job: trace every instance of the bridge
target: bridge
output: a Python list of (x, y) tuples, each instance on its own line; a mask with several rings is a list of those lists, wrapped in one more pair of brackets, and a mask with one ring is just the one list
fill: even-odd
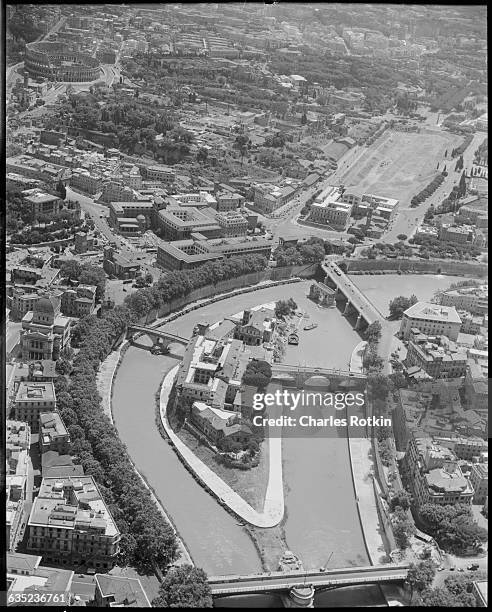
[(137, 325), (127, 325), (126, 338), (129, 339), (135, 334), (147, 335), (152, 341), (154, 346), (159, 346), (165, 349), (172, 343), (178, 343), (187, 346), (191, 339), (179, 336), (163, 330), (154, 328)]
[(209, 577), (208, 581), (213, 597), (220, 597), (259, 593), (289, 591), (293, 588), (311, 586), (316, 590), (325, 590), (358, 585), (400, 582), (406, 581), (409, 565), (398, 565), (390, 564), (380, 566), (346, 568), (333, 570), (317, 571), (272, 572), (267, 574), (244, 576), (229, 576)]
[(364, 388), (366, 379), (365, 374), (337, 369), (323, 368), (318, 368), (311, 366), (299, 366), (276, 363), (272, 365), (272, 381), (295, 385), (296, 387), (301, 388), (310, 378), (317, 377), (323, 377), (327, 379), (327, 386), (331, 386), (335, 389), (346, 387), (351, 388)]
[(361, 328), (364, 324), (369, 325), (376, 321), (382, 322), (385, 318), (378, 309), (352, 281), (348, 277), (335, 262), (331, 261), (322, 263), (321, 266), (326, 275), (325, 280), (326, 285), (335, 289), (336, 291), (335, 299), (347, 300), (343, 314), (349, 316), (353, 310), (357, 315), (355, 329)]

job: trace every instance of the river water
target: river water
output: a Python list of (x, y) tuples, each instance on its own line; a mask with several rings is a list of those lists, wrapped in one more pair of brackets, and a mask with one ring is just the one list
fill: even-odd
[[(126, 353), (115, 380), (113, 395), (113, 411), (116, 427), (133, 460), (169, 513), (196, 563), (210, 575), (261, 572), (261, 564), (255, 547), (245, 531), (192, 477), (180, 462), (172, 449), (161, 437), (155, 424), (155, 395), (165, 373), (176, 364), (176, 359), (164, 356), (154, 356), (142, 349), (130, 347)], [(331, 567), (369, 564), (357, 512), (346, 439), (284, 439), (283, 451), (286, 516), (284, 527), (287, 545), (301, 557), (306, 568), (316, 568), (326, 564), (329, 557)], [(298, 284), (262, 289), (250, 294), (230, 298), (192, 312), (163, 327), (188, 338), (197, 322), (212, 322), (255, 305), (292, 297), (319, 327), (314, 330), (300, 332), (300, 345), (287, 348), (285, 363), (347, 369), (351, 353), (360, 338), (337, 309), (320, 309), (306, 298), (311, 282), (307, 281)], [(391, 297), (414, 293), (421, 299), (429, 299), (435, 290), (446, 287), (457, 279), (452, 277), (387, 275), (383, 276), (358, 276), (353, 279), (384, 313)], [(243, 608), (247, 605), (277, 607), (278, 599), (252, 598), (227, 598), (227, 605)], [(319, 596), (318, 605), (348, 605), (350, 596), (344, 604), (343, 590), (338, 593), (326, 593)], [(361, 601), (381, 604), (379, 589), (364, 589)]]

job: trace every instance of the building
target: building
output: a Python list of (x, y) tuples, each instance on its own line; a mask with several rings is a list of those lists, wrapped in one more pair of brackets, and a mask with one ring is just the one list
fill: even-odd
[(23, 199), (30, 207), (32, 216), (35, 221), (41, 215), (53, 216), (58, 214), (63, 207), (64, 201), (58, 196), (52, 195), (37, 189), (30, 189), (22, 191)]
[(444, 336), (430, 336), (418, 333), (410, 336), (410, 340), (407, 347), (407, 354), (405, 362), (405, 367), (418, 367), (434, 379), (443, 378), (456, 378), (465, 376), (467, 369), (467, 356), (466, 352), (453, 342)]
[(12, 172), (30, 178), (37, 179), (45, 183), (51, 188), (56, 188), (59, 182), (66, 185), (70, 182), (71, 172), (67, 167), (46, 162), (28, 155), (23, 154), (16, 156), (7, 158), (6, 163), (6, 173)]
[(488, 328), (488, 319), (487, 315), (474, 315), (469, 312), (465, 310), (458, 310), (458, 314), (462, 320), (461, 333), (476, 336), (474, 335), (479, 335), (484, 328)]
[(20, 382), (16, 392), (13, 404), (13, 411), (15, 419), (21, 421), (26, 422), (29, 426), (32, 432), (38, 432), (39, 428), (39, 418), (41, 413), (52, 412), (56, 409), (56, 396), (54, 386), (52, 382), (37, 383), (31, 382)]
[(222, 231), (221, 226), (217, 224), (215, 217), (216, 212), (209, 208), (199, 209), (192, 206), (188, 207), (178, 206), (169, 206), (164, 210), (159, 211), (157, 222), (164, 237), (170, 240), (181, 240), (190, 238), (192, 233), (199, 233), (205, 237), (212, 238), (220, 236)]
[(215, 446), (219, 445), (226, 440), (244, 446), (251, 438), (252, 433), (250, 427), (241, 422), (241, 415), (238, 413), (220, 409), (208, 405), (203, 402), (195, 401), (192, 406), (189, 422)]
[(33, 310), (28, 312), (22, 319), (22, 328), (20, 332), (20, 339), (22, 355), (22, 359), (26, 361), (37, 360), (57, 360), (61, 352), (69, 343), (71, 330), (70, 319), (60, 314), (61, 300), (59, 296), (43, 294), (36, 303)]
[(61, 297), (61, 310), (65, 316), (81, 318), (90, 314), (92, 314), (95, 308), (97, 287), (92, 285), (79, 285), (73, 289), (68, 289), (64, 291)]
[(479, 365), (472, 361), (468, 361), (468, 369), (465, 378), (464, 392), (467, 404), (475, 410), (480, 413), (488, 411), (488, 380), (483, 374), (482, 369)]
[(419, 333), (435, 336), (442, 335), (447, 337), (451, 340), (456, 341), (461, 327), (461, 320), (455, 308), (423, 302), (418, 302), (406, 310), (403, 314), (399, 332), (401, 337), (407, 341), (414, 332), (415, 328)]
[(103, 268), (106, 273), (111, 276), (115, 276), (121, 279), (128, 279), (135, 278), (140, 269), (140, 263), (139, 263), (124, 255), (118, 253), (111, 247), (105, 247), (104, 251)]
[(466, 225), (460, 226), (456, 225), (444, 224), (440, 227), (438, 237), (440, 241), (445, 242), (462, 245), (473, 245), (475, 241), (475, 232), (473, 228)]
[(216, 222), (222, 229), (221, 233), (223, 237), (237, 237), (246, 235), (249, 226), (248, 221), (243, 215), (236, 211), (230, 211), (225, 213), (217, 213), (216, 218)]
[(274, 332), (276, 327), (276, 320), (273, 309), (264, 308), (252, 310), (244, 310), (241, 321), (237, 322), (233, 337), (247, 345), (254, 346), (259, 346), (264, 343), (268, 343), (272, 341)]
[(405, 478), (410, 485), (414, 502), (418, 508), (427, 503), (447, 505), (452, 504), (471, 504), (473, 499), (474, 491), (473, 487), (463, 474), (454, 454), (450, 450), (435, 443), (429, 438), (422, 438), (413, 436), (409, 443), (407, 452), (404, 459), (405, 464), (404, 471)]
[(146, 176), (147, 180), (151, 180), (158, 181), (166, 185), (171, 185), (175, 182), (176, 175), (175, 171), (171, 168), (167, 166), (161, 165), (154, 165), (146, 168)]
[(61, 416), (58, 412), (44, 412), (39, 415), (39, 448), (41, 454), (48, 451), (55, 451), (61, 454), (68, 454), (70, 447), (70, 436)]
[(332, 289), (323, 283), (316, 281), (311, 285), (309, 297), (314, 301), (324, 306), (330, 307), (335, 306), (335, 298), (336, 292)]
[(215, 194), (216, 202), (216, 208), (218, 212), (223, 213), (237, 210), (241, 206), (245, 199), (243, 196), (235, 192), (232, 193), (224, 190), (219, 192)]
[(308, 221), (327, 226), (327, 229), (339, 231), (346, 231), (349, 221), (353, 208), (353, 204), (345, 201), (344, 202), (343, 191), (340, 187), (333, 186), (329, 186), (318, 195), (311, 207)]
[(398, 389), (398, 400), (395, 405), (393, 412), (393, 431), (397, 450), (401, 452), (406, 452), (408, 444), (414, 435), (423, 434), (422, 423), (429, 408), (432, 398), (431, 394), (417, 391), (413, 389)]
[(142, 586), (140, 580), (121, 576), (115, 576), (104, 574), (96, 574), (94, 578), (96, 586), (94, 602), (96, 607), (151, 607), (151, 604)]
[(38, 495), (33, 502), (28, 524), (28, 537), (27, 550), (33, 553), (42, 552), (46, 562), (75, 567), (80, 570), (87, 568), (110, 570), (115, 564), (119, 549), (120, 533), (102, 497), (92, 476), (81, 476), (73, 478), (43, 478)]
[(88, 82), (97, 80), (100, 75), (100, 64), (99, 60), (88, 54), (78, 52), (74, 50), (65, 42), (43, 42), (34, 42), (26, 44), (25, 53), (25, 69), (29, 75), (35, 78), (41, 77), (60, 82)]
[(250, 237), (246, 238), (208, 239), (199, 234), (195, 234), (190, 240), (180, 240), (167, 243), (161, 242), (157, 250), (157, 265), (165, 269), (172, 270), (193, 269), (205, 263), (242, 255), (259, 255), (269, 259), (272, 247), (269, 241), (259, 238)]
[(473, 504), (484, 504), (488, 494), (488, 463), (476, 463), (473, 464), (470, 476), (470, 480), (475, 492), (473, 500)]
[(462, 287), (445, 291), (440, 296), (440, 304), (449, 307), (453, 307), (458, 310), (466, 310), (475, 315), (485, 315), (488, 311), (488, 285), (480, 285), (482, 286)]
[(139, 234), (154, 226), (156, 210), (153, 201), (133, 201), (129, 202), (111, 202), (109, 205), (109, 223), (121, 234), (130, 236)]
[(295, 188), (289, 185), (281, 188), (277, 186), (259, 184), (254, 186), (253, 187), (253, 193), (254, 207), (260, 211), (261, 213), (266, 215), (270, 214), (293, 199), (296, 192)]
[[(40, 566), (42, 555), (33, 555), (14, 552), (8, 552), (7, 557), (7, 595), (31, 597), (39, 596), (41, 601), (38, 605), (69, 605), (74, 603), (72, 596), (74, 571), (65, 569)], [(42, 602), (44, 594), (47, 603)], [(55, 604), (55, 594), (59, 600)]]
[(29, 311), (33, 311), (35, 305), (39, 299), (39, 296), (37, 292), (31, 292), (18, 288), (13, 289), (11, 304), (11, 316), (16, 319), (22, 319)]
[(188, 345), (185, 352), (177, 374), (176, 383), (180, 400), (189, 406), (195, 401), (203, 402), (213, 408), (232, 410), (238, 410), (234, 406), (236, 396), (241, 386), (241, 380), (250, 356), (245, 350), (242, 342), (231, 338), (217, 339), (200, 335), (193, 338)]

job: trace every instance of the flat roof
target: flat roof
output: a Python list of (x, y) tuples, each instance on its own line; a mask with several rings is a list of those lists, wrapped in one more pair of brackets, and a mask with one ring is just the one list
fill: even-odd
[(409, 307), (403, 314), (409, 318), (433, 320), (440, 322), (445, 322), (461, 324), (462, 322), (455, 308), (420, 301)]
[(20, 382), (15, 398), (15, 402), (26, 402), (30, 403), (36, 401), (55, 401), (56, 399), (55, 391), (53, 382), (49, 381), (50, 382)]

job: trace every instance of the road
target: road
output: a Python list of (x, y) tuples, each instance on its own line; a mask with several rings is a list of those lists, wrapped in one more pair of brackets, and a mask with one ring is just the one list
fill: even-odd
[(109, 213), (109, 207), (96, 203), (93, 199), (74, 190), (67, 186), (66, 191), (66, 200), (76, 201), (80, 203), (81, 209), (89, 215), (93, 219), (96, 229), (106, 238), (109, 243), (113, 242), (117, 244), (118, 248), (124, 248), (134, 250), (134, 247), (126, 240), (112, 230), (108, 223)]

